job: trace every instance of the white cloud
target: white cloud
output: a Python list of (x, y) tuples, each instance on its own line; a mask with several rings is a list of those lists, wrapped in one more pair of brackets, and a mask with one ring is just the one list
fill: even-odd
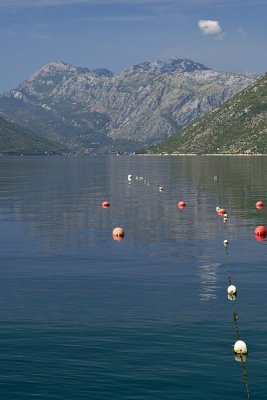
[(219, 22), (215, 20), (199, 20), (198, 22), (198, 26), (201, 31), (204, 35), (216, 35), (219, 37), (225, 36), (224, 35), (224, 34), (221, 27)]

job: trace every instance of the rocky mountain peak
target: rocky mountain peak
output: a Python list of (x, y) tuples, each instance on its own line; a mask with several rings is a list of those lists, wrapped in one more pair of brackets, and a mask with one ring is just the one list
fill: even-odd
[(56, 62), (51, 62), (45, 65), (36, 72), (31, 75), (28, 80), (31, 81), (45, 77), (49, 77), (57, 75), (67, 76), (71, 75), (73, 76), (78, 75), (82, 75), (93, 74), (97, 76), (101, 76), (110, 77), (114, 75), (113, 72), (105, 68), (100, 68), (91, 70), (85, 67), (78, 67), (59, 61), (54, 61)]
[(47, 64), (42, 67), (36, 72), (31, 75), (29, 79), (29, 80), (33, 80), (41, 76), (48, 75), (53, 75), (56, 73), (67, 73), (65, 72), (72, 73), (76, 71), (77, 71), (77, 67), (75, 67), (69, 64), (59, 61), (54, 61), (56, 62), (51, 62)]
[(143, 72), (148, 72), (156, 74), (169, 73), (175, 72), (178, 73), (190, 72), (199, 71), (209, 70), (211, 69), (201, 64), (188, 59), (166, 58), (168, 59), (161, 59), (156, 61), (150, 62), (144, 62), (133, 66), (124, 72), (138, 73)]
[(223, 102), (252, 83), (253, 79), (239, 75), (214, 71), (199, 63), (186, 59), (171, 58), (138, 64), (121, 73), (115, 74), (104, 68), (90, 70), (61, 62), (53, 62), (46, 65), (12, 91), (0, 97), (0, 109), (8, 119), (13, 120), (25, 127), (41, 134), (48, 138), (59, 140), (66, 145), (84, 152), (125, 150), (130, 151), (159, 142), (175, 133), (195, 119), (217, 107)]
[(95, 74), (97, 76), (102, 77), (100, 76), (105, 77), (113, 77), (114, 75), (114, 73), (108, 69), (104, 68), (96, 68), (98, 69), (93, 69), (91, 72)]

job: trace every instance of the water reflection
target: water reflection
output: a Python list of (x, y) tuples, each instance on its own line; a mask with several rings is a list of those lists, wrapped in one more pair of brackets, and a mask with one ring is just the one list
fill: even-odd
[[(56, 335), (59, 343), (63, 344), (61, 357), (49, 358), (53, 352), (48, 352), (47, 372), (44, 376), (44, 387), (55, 373), (49, 369), (59, 361), (57, 373), (65, 378), (66, 360), (68, 376), (75, 376), (75, 390), (83, 390), (89, 382), (87, 370), (98, 390), (103, 384), (103, 377), (119, 387), (113, 397), (126, 398), (120, 384), (124, 376), (124, 388), (129, 388), (129, 398), (133, 396), (133, 389), (140, 385), (139, 397), (156, 398), (206, 398), (212, 387), (214, 399), (238, 397), (235, 392), (229, 393), (229, 388), (244, 391), (234, 372), (235, 363), (229, 350), (230, 367), (226, 362), (225, 350), (229, 344), (227, 337), (228, 329), (225, 325), (229, 315), (228, 300), (218, 295), (225, 282), (225, 274), (219, 262), (223, 256), (223, 239), (241, 241), (239, 254), (235, 255), (235, 265), (242, 266), (240, 275), (244, 282), (251, 278), (250, 266), (246, 266), (247, 256), (255, 258), (255, 246), (261, 246), (253, 237), (254, 227), (261, 224), (266, 215), (265, 209), (256, 210), (254, 200), (266, 196), (267, 177), (262, 173), (266, 168), (266, 158), (186, 157), (32, 157), (14, 158), (0, 158), (0, 198), (1, 244), (1, 320), (27, 321), (41, 321), (45, 327), (48, 321), (58, 321), (60, 333)], [(253, 258), (253, 284), (261, 286), (256, 300), (265, 304), (265, 269), (255, 263)], [(261, 309), (255, 306), (255, 292), (250, 296), (250, 307), (246, 315), (258, 330), (265, 331), (266, 324), (256, 325)], [(215, 208), (218, 204), (230, 211), (227, 225), (216, 215)], [(125, 239), (119, 242), (112, 239), (112, 229), (117, 226), (125, 227)], [(117, 346), (122, 346), (122, 366), (117, 365), (117, 381), (112, 370), (118, 357)], [(20, 350), (29, 364), (28, 352), (23, 353), (25, 336), (33, 331), (31, 324), (21, 335), (23, 345)], [(245, 358), (239, 359), (247, 393), (248, 385)], [(39, 359), (47, 355), (34, 349), (32, 367), (35, 371)], [(65, 326), (61, 327), (62, 321), (67, 322), (66, 326), (77, 331), (64, 340)], [(154, 381), (162, 379), (162, 392), (154, 392)], [(94, 348), (96, 342), (98, 347), (95, 358), (84, 349)], [(183, 199), (187, 205), (183, 210), (177, 209), (177, 201)], [(69, 354), (64, 347), (70, 338), (74, 345)], [(151, 383), (151, 395), (144, 391), (144, 381)], [(73, 360), (83, 368), (73, 375)], [(21, 243), (20, 252), (14, 252), (16, 238)], [(15, 349), (12, 342), (7, 351), (6, 360)], [(235, 335), (239, 337), (237, 321), (233, 319)], [(47, 336), (46, 329), (38, 341), (38, 346)], [(110, 207), (102, 209), (103, 200), (110, 201)], [(81, 347), (82, 362), (77, 353), (77, 342)], [(229, 384), (227, 389), (224, 372), (228, 373)], [(112, 336), (114, 325), (117, 329), (114, 342)], [(81, 345), (79, 329), (85, 339)], [(9, 246), (10, 252), (7, 258), (5, 245)], [(37, 246), (36, 254), (29, 246)], [(129, 320), (133, 330), (127, 331)], [(174, 391), (166, 395), (166, 387)], [(88, 363), (88, 370), (84, 369), (83, 362)], [(192, 378), (197, 383), (192, 390)], [(97, 326), (96, 333), (92, 332), (92, 326)], [(3, 362), (4, 373), (9, 370)], [(231, 317), (236, 318), (234, 308)], [(133, 180), (127, 181), (130, 173)]]
[[(98, 244), (100, 231), (109, 236), (111, 227), (119, 225), (125, 226), (130, 233), (128, 240), (138, 243), (142, 240), (161, 242), (162, 238), (180, 240), (217, 238), (218, 222), (214, 217), (214, 207), (218, 204), (222, 204), (231, 209), (232, 224), (228, 222), (228, 230), (237, 236), (239, 228), (235, 220), (242, 217), (242, 223), (245, 227), (249, 223), (248, 218), (262, 220), (265, 210), (260, 210), (261, 215), (254, 209), (244, 216), (244, 211), (260, 197), (264, 198), (267, 188), (267, 178), (265, 173), (267, 158), (215, 157), (84, 157), (29, 157), (17, 158), (1, 158), (0, 163), (1, 172), (0, 179), (0, 214), (4, 218), (20, 220), (27, 223), (27, 228), (35, 238), (39, 237), (46, 248), (52, 251), (63, 251), (70, 248), (79, 249), (89, 245)], [(188, 205), (182, 214), (175, 205), (182, 197)], [(104, 213), (100, 205), (105, 199), (111, 202), (110, 210)], [(133, 179), (129, 185), (128, 174), (134, 176), (143, 176), (142, 180)], [(159, 193), (158, 188), (161, 184), (165, 190)]]
[(213, 300), (217, 297), (217, 293), (216, 292), (218, 287), (217, 282), (217, 268), (221, 265), (218, 263), (212, 263), (210, 264), (200, 265), (198, 268), (198, 273), (200, 277), (202, 287), (201, 290), (200, 296), (200, 300), (205, 301)]

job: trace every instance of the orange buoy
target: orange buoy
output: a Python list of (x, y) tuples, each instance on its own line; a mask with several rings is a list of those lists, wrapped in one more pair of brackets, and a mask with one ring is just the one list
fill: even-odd
[(112, 234), (114, 240), (121, 240), (124, 236), (124, 229), (120, 227), (117, 227), (113, 229)]
[(217, 209), (217, 213), (218, 215), (222, 215), (226, 214), (226, 210), (222, 208), (218, 208), (220, 209)]
[(254, 232), (257, 237), (261, 238), (265, 238), (267, 233), (265, 226), (258, 226), (256, 227)]
[(183, 201), (179, 201), (177, 205), (179, 209), (180, 208), (181, 209), (186, 207), (186, 203)]
[(107, 208), (110, 207), (110, 203), (111, 202), (106, 201), (102, 202), (102, 206), (103, 208)]
[(261, 201), (257, 201), (256, 203), (256, 207), (257, 209), (261, 209), (263, 206), (263, 202)]

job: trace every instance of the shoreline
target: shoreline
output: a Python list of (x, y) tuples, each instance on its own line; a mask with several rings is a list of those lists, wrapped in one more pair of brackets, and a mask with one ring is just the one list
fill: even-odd
[(267, 156), (267, 153), (249, 154), (238, 153), (234, 154), (230, 153), (223, 153), (219, 154), (215, 153), (203, 154), (189, 153), (169, 154), (164, 154), (160, 153), (162, 154), (135, 154), (138, 156), (157, 156), (166, 157), (173, 156), (171, 157), (178, 156), (176, 157), (183, 156), (188, 156), (193, 157), (191, 156), (198, 157), (202, 157), (209, 156), (222, 157), (226, 156), (227, 157), (250, 157)]

